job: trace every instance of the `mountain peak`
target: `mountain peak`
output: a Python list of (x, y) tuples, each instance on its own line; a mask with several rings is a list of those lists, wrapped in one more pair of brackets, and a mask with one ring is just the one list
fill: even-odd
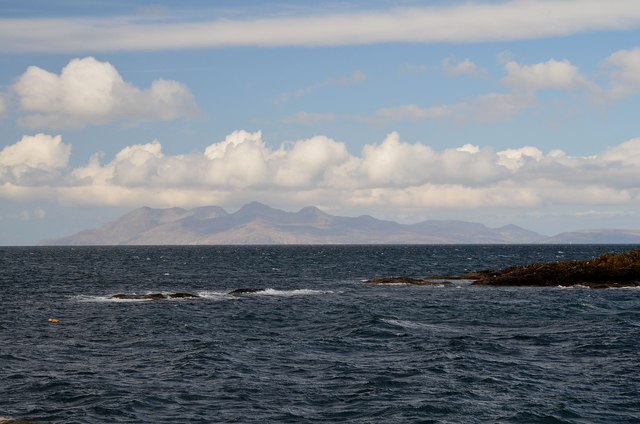
[(328, 215), (320, 209), (314, 206), (308, 206), (301, 209), (297, 212), (298, 215), (309, 216), (323, 216)]
[(259, 202), (255, 201), (243, 205), (240, 209), (239, 209), (237, 213), (244, 212), (255, 212), (272, 211), (277, 210), (269, 206)]

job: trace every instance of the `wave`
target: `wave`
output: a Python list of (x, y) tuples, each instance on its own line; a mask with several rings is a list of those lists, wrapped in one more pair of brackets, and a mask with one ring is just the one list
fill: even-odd
[(283, 297), (306, 296), (312, 296), (319, 295), (335, 293), (332, 291), (328, 291), (309, 289), (280, 290), (269, 288), (252, 294), (259, 296), (270, 296)]
[[(187, 301), (207, 300), (212, 301), (231, 300), (249, 296), (284, 297), (313, 296), (335, 293), (330, 291), (311, 289), (303, 289), (281, 290), (270, 288), (265, 289), (258, 289), (254, 292), (242, 293), (242, 295), (237, 295), (231, 294), (232, 290), (226, 291), (203, 291), (193, 292), (195, 297), (180, 298), (170, 297), (176, 292), (158, 291), (151, 291), (144, 293), (131, 293), (126, 296), (146, 296), (159, 294), (165, 296), (162, 301), (176, 302)], [(128, 303), (151, 302), (159, 300), (151, 297), (139, 298), (115, 298), (115, 294), (99, 295), (91, 295), (81, 294), (72, 297), (77, 301), (82, 302), (98, 302)]]

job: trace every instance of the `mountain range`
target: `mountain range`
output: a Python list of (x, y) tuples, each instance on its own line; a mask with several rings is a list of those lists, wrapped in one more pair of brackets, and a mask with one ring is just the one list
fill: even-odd
[(271, 244), (518, 244), (541, 243), (640, 243), (640, 230), (588, 230), (570, 233), (564, 233), (550, 237), (513, 225), (507, 225), (497, 228), (490, 228), (482, 224), (451, 220), (429, 220), (413, 224), (402, 224), (392, 221), (380, 220), (367, 215), (356, 217), (346, 217), (330, 215), (313, 206), (303, 208), (297, 212), (287, 212), (253, 201), (232, 214), (217, 206), (209, 206), (190, 209), (177, 208), (159, 209), (144, 207), (132, 211), (96, 229), (85, 230), (73, 235), (40, 241), (39, 245), (227, 245), (248, 244), (252, 245)]

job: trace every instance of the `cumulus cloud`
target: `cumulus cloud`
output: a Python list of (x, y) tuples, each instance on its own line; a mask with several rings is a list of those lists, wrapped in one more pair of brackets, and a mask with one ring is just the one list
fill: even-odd
[(198, 112), (194, 99), (188, 88), (179, 82), (161, 79), (153, 81), (148, 89), (140, 89), (125, 81), (113, 65), (107, 62), (101, 62), (92, 57), (87, 57), (82, 59), (73, 59), (64, 67), (59, 75), (35, 66), (30, 66), (11, 88), (16, 93), (23, 115), (18, 119), (21, 125), (31, 128), (57, 128), (80, 127), (93, 124), (105, 124), (120, 120), (131, 122), (154, 120), (171, 120), (186, 116), (192, 116)]
[(455, 4), (447, 6), (396, 8), (380, 11), (367, 10), (343, 13), (325, 13), (321, 15), (263, 18), (204, 20), (199, 16), (191, 20), (132, 16), (117, 18), (106, 18), (0, 19), (0, 50), (28, 52), (126, 51), (241, 46), (305, 46), (356, 45), (391, 42), (456, 42), (476, 42), (520, 40), (554, 36), (564, 36), (588, 31), (609, 30), (622, 30), (639, 27), (640, 11), (635, 0), (617, 0), (613, 3), (599, 0), (556, 0), (552, 2), (539, 0), (512, 0), (504, 2), (486, 2)]
[(604, 65), (611, 70), (611, 83), (607, 93), (609, 97), (615, 99), (623, 97), (640, 91), (640, 47), (632, 50), (622, 50), (614, 53), (604, 61)]
[(442, 69), (445, 74), (454, 76), (459, 75), (476, 76), (480, 75), (484, 73), (484, 71), (478, 67), (475, 63), (468, 59), (463, 60), (456, 63), (453, 58), (449, 57), (450, 58), (445, 58), (442, 62)]
[(581, 75), (577, 67), (572, 64), (567, 60), (557, 61), (559, 60), (551, 59), (546, 62), (529, 65), (521, 65), (514, 61), (510, 61), (505, 65), (507, 76), (503, 79), (503, 83), (508, 86), (518, 90), (535, 91), (550, 89), (568, 90), (588, 86), (589, 82), (585, 77)]
[(14, 144), (6, 147), (0, 152), (0, 164), (9, 167), (27, 166), (32, 168), (51, 169), (58, 169), (63, 168), (67, 165), (71, 151), (71, 147), (62, 143), (62, 136), (51, 136), (44, 134), (38, 134), (34, 136), (24, 136), (21, 140)]
[(60, 171), (66, 168), (71, 154), (71, 146), (63, 143), (61, 136), (52, 136), (44, 134), (38, 134), (34, 136), (25, 136), (15, 144), (4, 147), (0, 153), (0, 181), (13, 182), (27, 185), (38, 184), (58, 177)]
[(277, 159), (273, 163), (275, 170), (273, 181), (276, 185), (287, 187), (295, 187), (306, 188), (331, 185), (328, 178), (334, 168), (339, 168), (350, 160), (350, 156), (344, 143), (338, 142), (324, 136), (317, 136), (310, 139), (297, 141), (288, 149), (281, 148), (276, 154)]
[(17, 200), (46, 200), (63, 204), (88, 205), (138, 206), (144, 204), (161, 207), (212, 204), (239, 204), (253, 200), (300, 206), (312, 204), (343, 208), (368, 207), (385, 208), (396, 211), (426, 208), (529, 208), (545, 206), (578, 205), (587, 210), (597, 206), (622, 205), (630, 208), (640, 206), (640, 189), (636, 183), (640, 178), (640, 139), (632, 139), (591, 156), (572, 156), (560, 150), (544, 151), (534, 146), (525, 146), (498, 151), (469, 143), (440, 151), (422, 143), (406, 143), (394, 132), (378, 143), (366, 144), (358, 154), (350, 153), (344, 143), (321, 135), (273, 147), (264, 141), (262, 133), (239, 130), (210, 145), (202, 152), (183, 155), (165, 155), (159, 141), (125, 147), (108, 161), (103, 154), (96, 154), (84, 166), (69, 168), (70, 146), (63, 143), (60, 137), (41, 134), (26, 137), (0, 151), (0, 197)]

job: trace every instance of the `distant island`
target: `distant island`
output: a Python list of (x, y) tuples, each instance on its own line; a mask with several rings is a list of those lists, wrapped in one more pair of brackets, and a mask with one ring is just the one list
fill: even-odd
[(375, 279), (366, 281), (371, 284), (412, 284), (416, 285), (451, 284), (446, 280), (472, 280), (472, 285), (501, 286), (571, 287), (579, 285), (595, 289), (633, 287), (640, 287), (640, 249), (619, 253), (606, 253), (595, 259), (540, 263), (514, 266), (499, 270), (488, 270), (469, 273), (461, 276), (433, 277), (422, 279), (407, 277), (391, 277)]
[(402, 224), (392, 221), (380, 220), (370, 216), (348, 217), (330, 215), (313, 206), (306, 207), (296, 212), (287, 212), (253, 201), (232, 214), (217, 206), (208, 206), (191, 209), (175, 208), (159, 209), (144, 207), (132, 211), (96, 229), (85, 230), (68, 236), (43, 240), (38, 245), (262, 245), (285, 244), (523, 244), (546, 243), (562, 244), (577, 243), (617, 243), (640, 244), (640, 230), (588, 230), (561, 234), (550, 237), (513, 225), (491, 228), (479, 223), (450, 220), (428, 220), (414, 224)]

